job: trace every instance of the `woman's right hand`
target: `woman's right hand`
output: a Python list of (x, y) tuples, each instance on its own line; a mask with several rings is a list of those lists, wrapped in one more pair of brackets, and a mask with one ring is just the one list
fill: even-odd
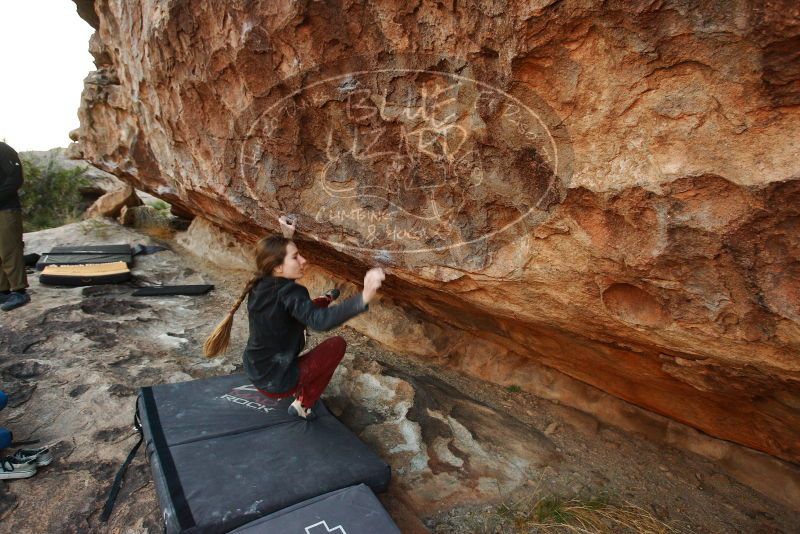
[(382, 268), (378, 267), (369, 270), (366, 274), (364, 280), (364, 288), (362, 293), (362, 297), (365, 304), (369, 303), (375, 295), (380, 287), (382, 282), (385, 278), (385, 274)]

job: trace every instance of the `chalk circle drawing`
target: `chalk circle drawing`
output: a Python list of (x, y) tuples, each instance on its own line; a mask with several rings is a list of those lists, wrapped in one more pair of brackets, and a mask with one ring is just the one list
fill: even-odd
[[(301, 214), (300, 227), (314, 238), (343, 249), (399, 254), (434, 252), (493, 239), (505, 234), (528, 231), (546, 218), (552, 207), (562, 202), (573, 170), (572, 149), (563, 122), (526, 83), (506, 83), (504, 89), (464, 74), (471, 65), (461, 60), (459, 70), (443, 68), (441, 59), (431, 68), (404, 68), (396, 57), (388, 67), (374, 58), (350, 59), (346, 65), (325, 65), (283, 81), (238, 120), (243, 142), (238, 142), (237, 169), (247, 194), (266, 212), (287, 211)], [(352, 65), (373, 65), (359, 70)]]

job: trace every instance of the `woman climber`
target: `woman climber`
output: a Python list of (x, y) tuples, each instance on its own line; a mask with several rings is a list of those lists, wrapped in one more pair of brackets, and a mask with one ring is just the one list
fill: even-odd
[(340, 336), (330, 337), (303, 355), (306, 327), (319, 331), (327, 331), (368, 310), (368, 303), (373, 299), (385, 278), (383, 270), (379, 268), (370, 269), (365, 275), (363, 292), (335, 306), (328, 307), (333, 298), (326, 296), (311, 300), (307, 288), (295, 282), (303, 276), (307, 261), (301, 255), (291, 238), (295, 230), (295, 222), (282, 215), (279, 220), (284, 236), (263, 237), (255, 246), (255, 259), (257, 271), (224, 319), (204, 343), (204, 354), (209, 357), (216, 356), (225, 350), (229, 343), (233, 317), (246, 296), (249, 316), (249, 336), (243, 357), (245, 371), (255, 387), (265, 396), (276, 399), (294, 396), (294, 401), (288, 408), (289, 413), (310, 420), (315, 416), (310, 410), (320, 397), (345, 353), (346, 341)]

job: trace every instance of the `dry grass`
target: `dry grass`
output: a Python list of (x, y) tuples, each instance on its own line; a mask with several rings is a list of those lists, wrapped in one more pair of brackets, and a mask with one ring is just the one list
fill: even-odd
[(486, 508), (457, 516), (451, 516), (446, 524), (437, 525), (435, 532), (469, 532), (479, 534), (660, 534), (684, 534), (686, 530), (678, 526), (664, 522), (645, 509), (629, 503), (617, 503), (605, 498), (594, 498), (590, 499), (547, 497)]
[(142, 233), (156, 239), (169, 240), (173, 238), (175, 234), (175, 230), (168, 227), (152, 226), (147, 226), (139, 229)]
[(549, 497), (539, 500), (531, 506), (518, 506), (514, 508), (503, 507), (509, 513), (518, 532), (535, 532), (545, 534), (573, 533), (578, 534), (618, 534), (622, 533), (651, 534), (677, 534), (679, 530), (660, 520), (647, 510), (629, 503), (616, 504), (603, 499), (561, 499)]

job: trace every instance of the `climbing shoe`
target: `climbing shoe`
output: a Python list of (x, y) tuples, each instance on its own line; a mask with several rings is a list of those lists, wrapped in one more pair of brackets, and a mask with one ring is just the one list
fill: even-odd
[(306, 416), (301, 415), (298, 411), (293, 404), (288, 406), (288, 414), (297, 417), (310, 421), (316, 419), (316, 415), (309, 409), (306, 409)]

